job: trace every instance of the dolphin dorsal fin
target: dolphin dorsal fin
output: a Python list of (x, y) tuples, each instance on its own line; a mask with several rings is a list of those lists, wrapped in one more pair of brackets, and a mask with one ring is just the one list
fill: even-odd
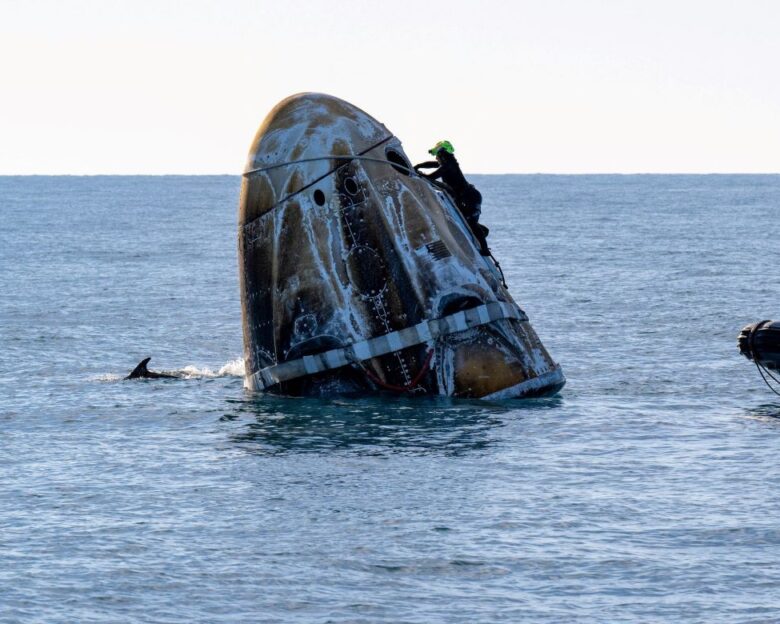
[(142, 377), (146, 377), (148, 373), (147, 365), (151, 359), (151, 357), (147, 357), (138, 364), (133, 370), (125, 379), (134, 379)]

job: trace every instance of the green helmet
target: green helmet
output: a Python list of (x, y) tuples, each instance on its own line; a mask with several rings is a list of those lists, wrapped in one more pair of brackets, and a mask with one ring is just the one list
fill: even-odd
[(430, 154), (435, 156), (442, 149), (451, 154), (454, 154), (454, 148), (450, 142), (446, 140), (442, 140), (437, 143), (434, 147), (429, 150)]

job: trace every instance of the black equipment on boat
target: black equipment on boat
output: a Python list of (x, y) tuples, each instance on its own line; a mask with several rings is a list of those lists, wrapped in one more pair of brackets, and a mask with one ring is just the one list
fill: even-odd
[(780, 386), (780, 379), (771, 371), (780, 371), (780, 321), (765, 320), (745, 326), (738, 337), (738, 344), (741, 354), (754, 362), (767, 386), (776, 394), (780, 394), (770, 383), (770, 379)]

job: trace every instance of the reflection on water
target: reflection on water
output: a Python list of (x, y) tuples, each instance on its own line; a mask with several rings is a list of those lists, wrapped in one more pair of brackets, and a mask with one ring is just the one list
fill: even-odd
[(221, 417), (224, 422), (236, 421), (242, 428), (230, 436), (232, 441), (255, 453), (268, 454), (288, 452), (316, 452), (345, 449), (364, 455), (380, 455), (399, 452), (417, 454), (441, 453), (451, 455), (483, 449), (495, 442), (498, 430), (504, 426), (507, 418), (522, 418), (524, 411), (531, 409), (548, 409), (559, 405), (561, 401), (558, 397), (517, 401), (491, 402), (442, 398), (428, 399), (386, 398), (298, 399), (267, 396), (256, 396), (240, 401), (231, 401), (231, 412)]
[(764, 404), (745, 410), (745, 415), (750, 418), (761, 419), (772, 419), (780, 422), (780, 404), (776, 403), (771, 403), (767, 404)]

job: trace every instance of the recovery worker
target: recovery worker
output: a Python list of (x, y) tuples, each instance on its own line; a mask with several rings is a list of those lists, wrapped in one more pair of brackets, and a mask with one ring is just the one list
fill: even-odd
[[(414, 165), (414, 170), (419, 174), (431, 180), (441, 179), (454, 198), (456, 204), (480, 244), (480, 253), (485, 256), (490, 255), (486, 239), (489, 229), (478, 223), (481, 212), (482, 197), (480, 192), (466, 180), (454, 155), (454, 148), (449, 141), (445, 140), (439, 142), (428, 152), (435, 157), (437, 161), (428, 161)], [(433, 172), (427, 174), (420, 171), (422, 169), (430, 169), (435, 168)]]

